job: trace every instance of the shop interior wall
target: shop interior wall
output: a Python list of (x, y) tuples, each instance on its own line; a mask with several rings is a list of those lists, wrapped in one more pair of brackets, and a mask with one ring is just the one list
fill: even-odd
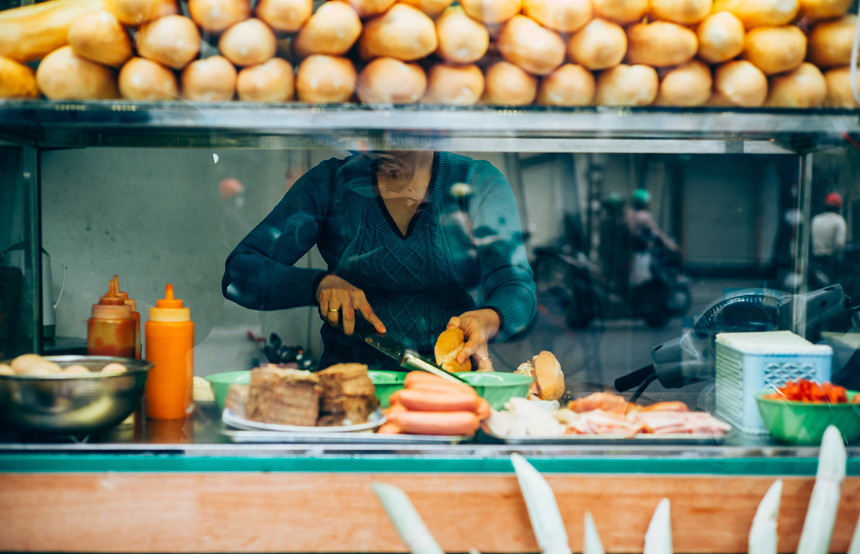
[[(219, 287), (226, 257), (235, 244), (275, 205), (292, 182), (317, 162), (346, 152), (250, 150), (93, 148), (44, 152), (42, 168), (43, 244), (50, 255), (56, 297), (65, 265), (65, 290), (57, 309), (57, 335), (84, 338), (91, 305), (107, 290), (109, 278), (119, 274), (121, 288), (136, 298), (143, 321), (169, 282), (190, 308), (196, 325), (196, 370), (201, 374), (247, 367), (259, 356), (258, 346), (247, 337), (249, 331), (260, 338), (276, 331), (286, 344), (298, 344), (319, 352), (318, 317), (313, 308), (259, 314), (223, 300)], [(668, 163), (679, 163), (678, 156), (646, 157), (639, 155), (574, 155), (572, 161), (553, 154), (536, 163), (528, 163), (533, 154), (466, 153), (472, 157), (487, 159), (508, 176), (520, 204), (524, 227), (529, 231), (529, 247), (554, 243), (562, 233), (564, 215), (573, 213), (585, 221), (601, 199), (589, 193), (586, 173), (589, 165), (600, 164), (605, 175), (604, 193), (614, 190), (626, 198), (639, 185), (650, 189), (654, 196), (654, 213), (663, 228), (680, 232), (686, 258), (703, 264), (736, 263), (757, 264), (765, 259), (777, 219), (776, 209), (764, 201), (776, 185), (771, 162), (750, 156), (728, 163), (720, 156), (699, 156), (683, 163), (683, 218), (672, 212)], [(322, 268), (320, 256), (312, 251), (301, 263)], [(512, 167), (519, 167), (518, 175), (512, 175)]]

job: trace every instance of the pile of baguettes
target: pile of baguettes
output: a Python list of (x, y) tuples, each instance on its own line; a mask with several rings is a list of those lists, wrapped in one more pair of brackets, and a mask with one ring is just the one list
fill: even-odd
[(78, 0), (50, 0), (41, 4), (0, 12), (0, 96), (63, 99), (100, 99), (220, 101), (235, 99), (261, 102), (376, 103), (526, 106), (635, 105), (779, 107), (856, 106), (850, 91), (849, 63), (856, 16), (845, 15), (853, 0), (458, 0), (331, 0), (322, 3), (306, 0), (200, 0)]

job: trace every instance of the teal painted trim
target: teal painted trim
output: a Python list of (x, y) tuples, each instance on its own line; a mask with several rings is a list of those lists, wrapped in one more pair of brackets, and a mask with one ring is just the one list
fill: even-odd
[[(264, 472), (361, 473), (513, 473), (512, 466), (506, 458), (424, 458), (401, 456), (311, 457), (199, 457), (172, 455), (7, 454), (0, 456), (0, 473), (145, 472)], [(640, 474), (713, 475), (814, 476), (817, 466), (815, 458), (739, 458), (717, 459), (643, 458), (567, 458), (529, 458), (536, 468), (545, 473), (576, 474)], [(847, 472), (848, 476), (860, 476), (860, 458), (849, 458)]]

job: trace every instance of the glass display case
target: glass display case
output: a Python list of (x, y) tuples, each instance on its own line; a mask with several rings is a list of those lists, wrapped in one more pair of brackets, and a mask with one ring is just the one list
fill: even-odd
[[(313, 370), (322, 355), (321, 320), (315, 307), (256, 311), (224, 299), (222, 281), (229, 252), (277, 205), (298, 179), (325, 160), (392, 152), (449, 152), (489, 162), (510, 184), (536, 289), (536, 316), (514, 335), (490, 344), (488, 354), (497, 372), (511, 372), (543, 350), (554, 353), (565, 376), (563, 403), (607, 390), (643, 405), (675, 401), (722, 418), (713, 342), (716, 332), (786, 330), (834, 348), (830, 378), (851, 391), (860, 388), (855, 307), (858, 285), (860, 121), (855, 110), (683, 108), (522, 108), (219, 103), (24, 101), (0, 101), (4, 184), (0, 249), (20, 248), (20, 297), (4, 292), (6, 335), (2, 359), (26, 353), (85, 354), (86, 319), (115, 274), (144, 318), (170, 282), (195, 321), (194, 373), (199, 376), (251, 369), (265, 362), (271, 342), (298, 347)], [(672, 500), (676, 552), (742, 552), (756, 505), (776, 477), (785, 480), (780, 551), (794, 551), (816, 468), (817, 447), (785, 444), (767, 434), (740, 431), (691, 439), (511, 440), (483, 431), (468, 440), (391, 443), (343, 439), (261, 438), (226, 427), (212, 402), (202, 401), (185, 421), (148, 421), (141, 412), (118, 426), (90, 436), (42, 437), (4, 429), (0, 446), (0, 489), (61, 500), (49, 515), (77, 520), (68, 507), (77, 487), (85, 487), (96, 519), (117, 530), (111, 510), (137, 501), (143, 513), (128, 533), (144, 551), (398, 551), (402, 545), (367, 504), (371, 481), (392, 482), (408, 491), (446, 551), (535, 552), (522, 501), (512, 496), (510, 453), (521, 452), (551, 477), (576, 551), (583, 509), (593, 510), (608, 552), (638, 551), (653, 506), (662, 496)], [(95, 539), (54, 529), (38, 541), (22, 530), (0, 545), (18, 550), (57, 550), (75, 539), (73, 550), (118, 551), (129, 549), (123, 539)], [(832, 549), (846, 551), (860, 506), (860, 446), (848, 444), (848, 474)], [(815, 215), (841, 214), (846, 234), (836, 252), (815, 251)], [(167, 528), (165, 495), (173, 494), (191, 531), (150, 534), (143, 529)], [(326, 270), (325, 257), (313, 248), (295, 266)], [(319, 521), (338, 505), (338, 525), (321, 535)], [(244, 512), (223, 528), (219, 510)], [(747, 301), (740, 311), (730, 306), (737, 297)], [(54, 332), (46, 332), (46, 317), (54, 318)]]

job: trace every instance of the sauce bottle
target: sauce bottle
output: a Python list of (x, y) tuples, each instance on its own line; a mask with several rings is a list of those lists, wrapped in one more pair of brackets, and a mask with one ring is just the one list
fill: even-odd
[(113, 279), (116, 283), (117, 294), (124, 300), (124, 303), (130, 306), (132, 311), (132, 316), (135, 321), (135, 342), (134, 359), (141, 359), (141, 344), (140, 325), (141, 321), (140, 314), (136, 309), (136, 300), (129, 298), (129, 292), (122, 292), (119, 288), (118, 276), (114, 275)]
[(129, 358), (133, 358), (135, 353), (135, 324), (132, 314), (132, 310), (118, 294), (118, 283), (111, 280), (108, 293), (100, 298), (99, 302), (93, 305), (91, 316), (87, 322), (87, 354), (93, 356), (111, 356)]
[(154, 419), (183, 419), (192, 410), (193, 378), (193, 345), (194, 325), (190, 318), (190, 309), (184, 306), (181, 299), (175, 299), (172, 284), (166, 284), (165, 299), (157, 299), (157, 305), (149, 309), (149, 318), (145, 325), (145, 359), (154, 364), (148, 375), (145, 390), (145, 405), (147, 417)]

